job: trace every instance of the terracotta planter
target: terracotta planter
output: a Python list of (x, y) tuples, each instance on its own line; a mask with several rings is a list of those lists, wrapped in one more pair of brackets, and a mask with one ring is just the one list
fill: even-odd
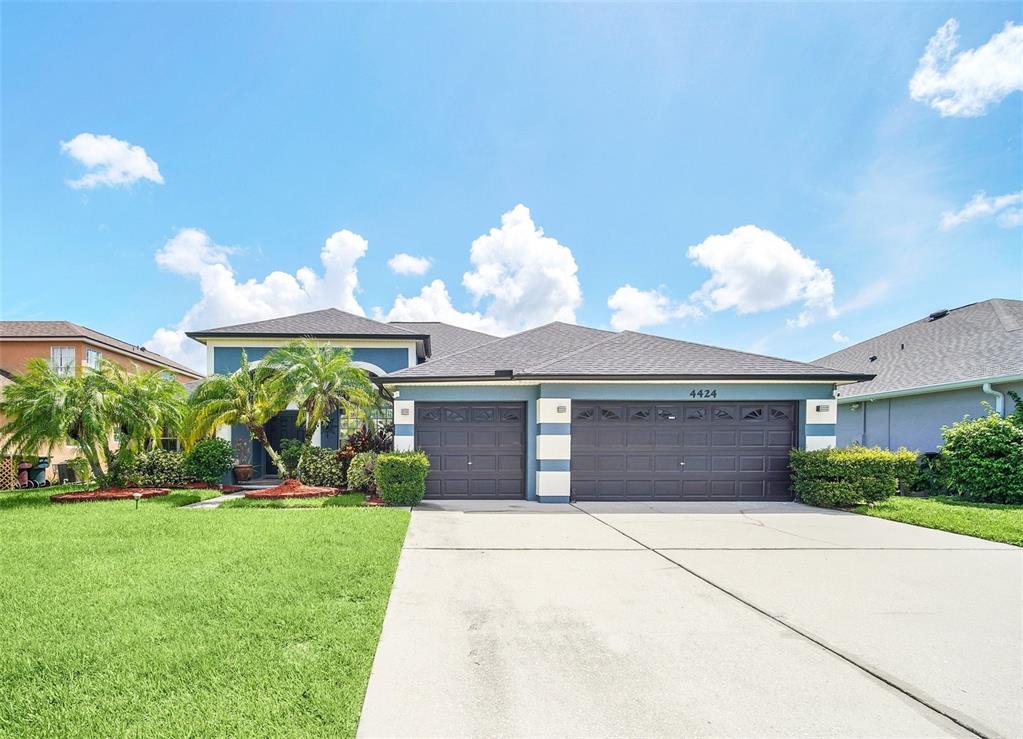
[(252, 465), (248, 464), (240, 464), (234, 466), (233, 470), (236, 482), (241, 483), (248, 482), (252, 477), (253, 471), (254, 469)]

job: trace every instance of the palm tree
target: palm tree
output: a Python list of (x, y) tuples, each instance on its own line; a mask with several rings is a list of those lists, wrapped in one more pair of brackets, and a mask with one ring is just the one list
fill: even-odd
[(165, 426), (173, 428), (180, 425), (184, 404), (184, 389), (176, 381), (163, 378), (158, 371), (133, 373), (106, 361), (96, 370), (87, 369), (75, 374), (65, 375), (55, 372), (44, 359), (29, 360), (24, 372), (13, 377), (12, 383), (5, 388), (0, 403), (0, 415), (5, 417), (0, 450), (4, 453), (36, 454), (42, 449), (48, 454), (56, 447), (70, 441), (78, 446), (96, 478), (100, 479), (109, 472), (116, 455), (113, 442), (119, 437), (124, 447), (142, 447), (149, 439), (158, 437)]
[(219, 426), (242, 424), (260, 442), (279, 470), (287, 469), (278, 452), (270, 445), (264, 426), (278, 413), (286, 408), (291, 396), (289, 386), (282, 381), (281, 375), (264, 363), (252, 366), (243, 350), (239, 369), (229, 375), (213, 375), (202, 381), (191, 395), (185, 425), (186, 431), (185, 440), (187, 446), (214, 433)]
[(289, 343), (268, 355), (263, 362), (267, 369), (278, 373), (298, 407), (297, 423), (304, 427), (305, 443), (310, 444), (316, 428), (325, 424), (334, 412), (340, 411), (348, 418), (365, 418), (379, 403), (380, 395), (365, 371), (353, 365), (351, 350), (345, 347), (318, 345), (308, 339)]
[(177, 434), (182, 430), (188, 393), (182, 384), (165, 378), (160, 370), (129, 372), (117, 364), (108, 364), (105, 375), (111, 401), (110, 411), (113, 421), (119, 430), (121, 444), (136, 450), (144, 449), (163, 436), (166, 430)]

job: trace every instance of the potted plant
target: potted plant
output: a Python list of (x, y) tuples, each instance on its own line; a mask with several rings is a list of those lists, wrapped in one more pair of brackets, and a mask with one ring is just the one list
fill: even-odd
[(237, 483), (244, 483), (249, 481), (252, 477), (254, 469), (251, 463), (251, 445), (249, 439), (239, 439), (234, 443), (235, 457), (235, 461), (233, 469), (234, 476)]

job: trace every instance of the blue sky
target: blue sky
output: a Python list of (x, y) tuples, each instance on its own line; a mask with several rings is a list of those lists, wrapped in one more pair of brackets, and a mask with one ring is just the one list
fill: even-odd
[[(198, 355), (181, 331), (331, 305), (390, 318), (441, 318), (502, 333), (560, 318), (811, 360), (939, 309), (993, 297), (1023, 298), (1023, 143), (1023, 95), (1005, 52), (1016, 54), (1023, 15), (1018, 4), (804, 5), (389, 5), (3, 4), (1, 314), (4, 319), (69, 319), (193, 362)], [(929, 43), (944, 26), (935, 72), (909, 91)], [(430, 260), (424, 274), (399, 274), (387, 263), (399, 252)], [(103, 167), (112, 160), (122, 168), (112, 177)], [(954, 49), (947, 21), (959, 24)]]

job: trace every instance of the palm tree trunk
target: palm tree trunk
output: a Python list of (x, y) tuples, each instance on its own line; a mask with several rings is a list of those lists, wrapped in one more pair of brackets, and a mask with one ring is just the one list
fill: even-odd
[(286, 471), (286, 466), (278, 453), (274, 450), (270, 444), (267, 436), (263, 427), (254, 425), (248, 427), (251, 435), (261, 443), (264, 449), (271, 458), (278, 470), (279, 474), (284, 474)]

